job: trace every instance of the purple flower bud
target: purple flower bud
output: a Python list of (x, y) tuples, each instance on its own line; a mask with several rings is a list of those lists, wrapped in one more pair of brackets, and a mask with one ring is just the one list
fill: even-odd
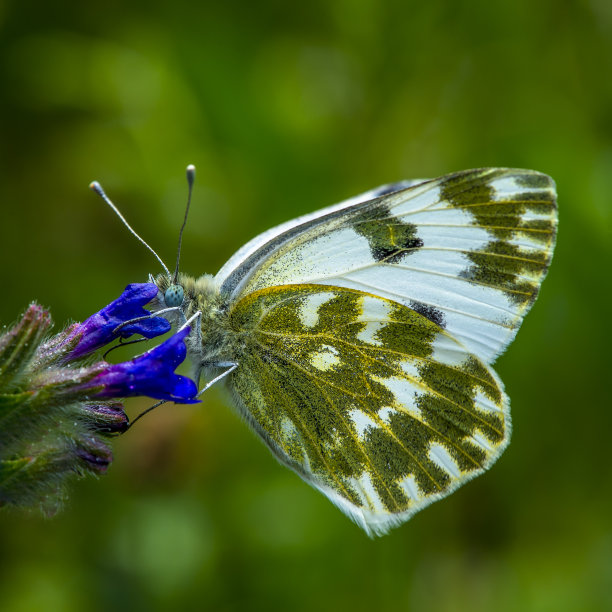
[[(151, 338), (168, 332), (172, 325), (162, 317), (151, 316), (150, 312), (144, 309), (145, 305), (157, 295), (158, 289), (154, 283), (134, 283), (128, 285), (121, 296), (74, 328), (70, 337), (81, 336), (76, 346), (68, 355), (68, 359), (77, 359), (98, 349), (119, 337), (125, 338), (137, 333), (147, 338)], [(127, 322), (142, 317), (148, 317), (123, 326), (115, 332), (117, 327)]]
[(118, 403), (108, 404), (89, 404), (83, 406), (83, 418), (89, 427), (98, 432), (108, 434), (124, 433), (129, 427), (129, 421), (122, 404)]
[(186, 347), (183, 341), (189, 333), (190, 329), (186, 328), (174, 335), (158, 346), (128, 362), (110, 365), (88, 382), (87, 386), (91, 388), (103, 386), (102, 390), (96, 392), (96, 397), (107, 399), (117, 397), (125, 397), (143, 395), (158, 399), (183, 403), (196, 403), (200, 401), (195, 398), (198, 391), (196, 384), (190, 378), (175, 374), (174, 370), (183, 362), (186, 356)]
[(104, 474), (112, 461), (113, 457), (110, 448), (102, 441), (92, 436), (82, 436), (75, 440), (74, 454), (81, 463), (82, 461), (82, 467), (93, 473)]

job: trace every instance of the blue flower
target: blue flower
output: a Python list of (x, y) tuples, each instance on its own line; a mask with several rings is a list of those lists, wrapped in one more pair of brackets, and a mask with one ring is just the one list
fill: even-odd
[[(77, 359), (98, 349), (119, 337), (125, 338), (133, 334), (140, 334), (149, 339), (168, 332), (172, 326), (165, 318), (152, 316), (150, 312), (144, 309), (145, 305), (157, 295), (158, 289), (154, 283), (134, 283), (128, 285), (121, 296), (80, 324), (76, 325), (71, 331), (69, 339), (80, 335), (79, 341), (69, 354), (67, 359)], [(127, 322), (142, 317), (148, 317), (141, 320), (125, 325), (116, 331), (117, 327)]]
[(143, 395), (162, 400), (173, 401), (179, 403), (196, 403), (200, 401), (196, 399), (198, 390), (197, 385), (190, 378), (175, 374), (174, 370), (183, 362), (186, 356), (186, 347), (184, 341), (191, 328), (185, 328), (174, 335), (158, 346), (130, 361), (117, 364), (109, 365), (87, 383), (88, 387), (104, 387), (96, 393), (96, 397), (107, 399), (119, 397), (139, 396)]

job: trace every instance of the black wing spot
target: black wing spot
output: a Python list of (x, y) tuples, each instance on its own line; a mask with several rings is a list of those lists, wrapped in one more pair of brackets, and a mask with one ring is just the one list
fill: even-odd
[(397, 263), (405, 256), (423, 246), (423, 241), (417, 234), (417, 229), (416, 225), (404, 222), (399, 219), (395, 218), (387, 206), (379, 206), (361, 213), (353, 222), (353, 229), (368, 240), (371, 253), (377, 262)]
[(443, 312), (436, 308), (417, 301), (411, 301), (410, 306), (414, 311), (420, 314), (443, 329), (446, 329), (446, 321)]

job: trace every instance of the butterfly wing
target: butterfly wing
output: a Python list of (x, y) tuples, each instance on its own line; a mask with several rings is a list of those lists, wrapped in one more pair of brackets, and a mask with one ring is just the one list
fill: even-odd
[(510, 429), (508, 402), (496, 374), (433, 321), (400, 303), (350, 288), (314, 285), (287, 285), (258, 289), (239, 300), (229, 311), (230, 328), (239, 340), (238, 368), (230, 375), (228, 385), (240, 410), (278, 458), (324, 494), (370, 534), (382, 534), (428, 504), (444, 496), (488, 467), (507, 445)]
[(405, 189), (428, 180), (426, 179), (411, 179), (383, 185), (343, 201), (289, 221), (270, 229), (255, 237), (244, 245), (225, 263), (216, 276), (219, 285), (224, 284), (226, 289), (231, 286), (235, 288), (237, 283), (236, 279), (243, 276), (250, 263), (265, 258), (268, 243), (274, 243), (278, 237), (284, 236), (283, 240), (287, 239), (286, 233), (298, 226), (310, 226), (314, 223), (325, 222), (323, 218), (342, 210), (351, 208), (358, 204), (375, 199), (381, 196)]
[(480, 169), (460, 172), (404, 188), (370, 200), (354, 199), (283, 225), (256, 238), (239, 251), (216, 276), (222, 291), (233, 301), (259, 290), (288, 283), (323, 284), (357, 289), (396, 301), (413, 309), (443, 328), (469, 351), (486, 363), (492, 363), (512, 339), (535, 298), (551, 259), (556, 233), (556, 198), (554, 182), (547, 176), (530, 170)]

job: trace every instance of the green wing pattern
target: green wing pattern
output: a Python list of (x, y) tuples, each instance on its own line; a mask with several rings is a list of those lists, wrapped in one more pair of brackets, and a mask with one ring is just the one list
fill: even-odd
[(341, 287), (303, 284), (278, 286), (259, 290), (238, 301), (230, 311), (230, 325), (240, 351), (236, 356), (239, 366), (228, 381), (237, 405), (278, 458), (319, 489), (369, 533), (380, 534), (486, 469), (499, 455), (507, 443), (510, 430), (508, 402), (497, 375), (429, 318), (399, 303), (364, 292)]

